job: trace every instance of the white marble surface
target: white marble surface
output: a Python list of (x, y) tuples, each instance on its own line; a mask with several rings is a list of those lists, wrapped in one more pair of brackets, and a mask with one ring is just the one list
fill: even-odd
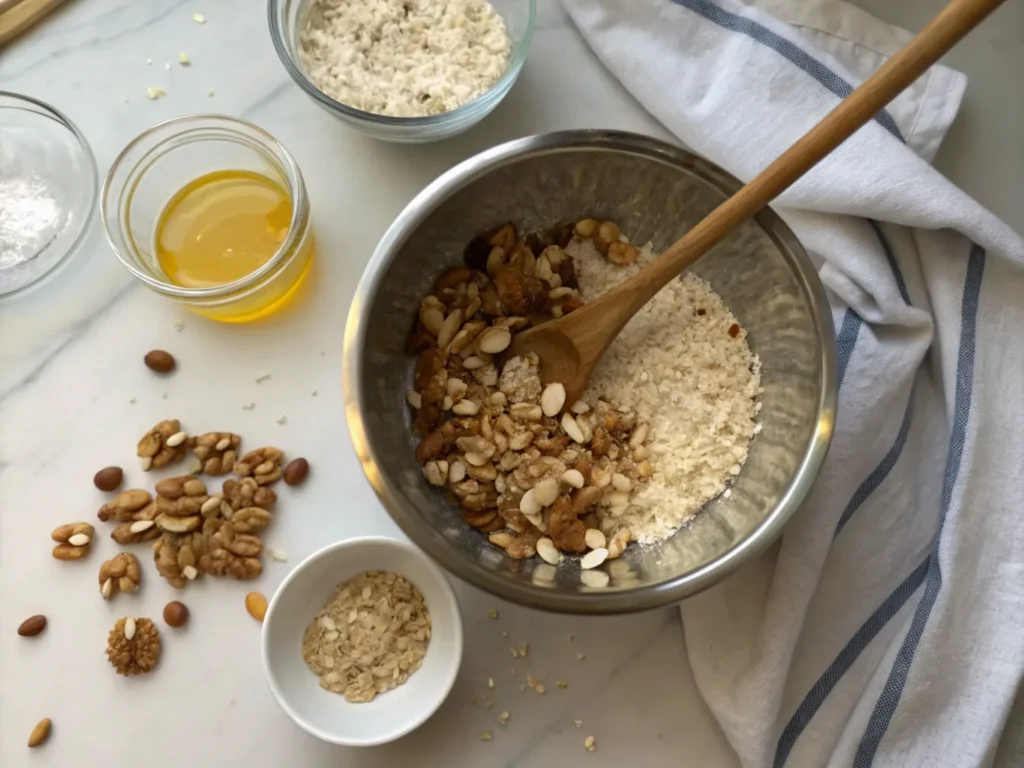
[[(484, 125), (458, 140), (428, 147), (390, 147), (349, 131), (311, 103), (289, 80), (270, 45), (263, 2), (255, 0), (77, 0), (0, 55), (0, 86), (46, 99), (68, 113), (89, 138), (102, 171), (131, 137), (159, 120), (190, 112), (215, 111), (242, 116), (263, 126), (288, 146), (305, 172), (319, 241), (318, 268), (304, 304), (266, 323), (234, 328), (200, 319), (129, 281), (98, 232), (68, 270), (30, 294), (0, 307), (0, 765), (178, 768), (183, 765), (309, 766), (462, 765), (615, 765), (641, 755), (649, 766), (718, 765), (728, 758), (724, 741), (693, 688), (676, 611), (670, 609), (626, 618), (582, 619), (546, 615), (505, 604), (461, 584), (467, 647), (457, 687), (437, 715), (412, 735), (386, 747), (356, 750), (322, 744), (303, 732), (276, 706), (263, 679), (257, 627), (242, 606), (250, 584), (207, 579), (178, 594), (158, 577), (143, 547), (144, 585), (139, 594), (102, 602), (95, 583), (98, 564), (118, 550), (94, 516), (103, 499), (90, 480), (100, 465), (123, 464), (132, 486), (153, 482), (135, 468), (134, 443), (151, 424), (170, 415), (192, 428), (237, 430), (251, 447), (268, 442), (309, 458), (314, 472), (301, 491), (284, 490), (266, 540), (289, 553), (288, 563), (269, 562), (255, 587), (270, 595), (292, 565), (324, 544), (363, 533), (399, 534), (366, 484), (349, 444), (340, 393), (341, 336), (350, 295), (379, 236), (404, 204), (439, 172), (476, 151), (512, 137), (564, 127), (609, 126), (663, 135), (601, 68), (554, 3), (544, 3), (530, 59), (510, 97)], [(103, 655), (106, 633), (119, 615), (159, 616), (165, 602), (180, 597), (192, 608), (192, 622), (186, 631), (163, 630), (165, 649), (159, 669), (146, 678), (117, 678)], [(102, 537), (85, 562), (58, 563), (50, 557), (49, 530), (72, 519), (96, 521)], [(177, 374), (160, 380), (141, 365), (141, 356), (150, 348), (170, 349), (181, 362)], [(34, 723), (45, 715), (55, 722), (51, 743), (31, 755), (24, 745)], [(49, 615), (50, 627), (34, 642), (16, 636), (16, 624), (34, 612)], [(527, 673), (549, 678), (546, 695), (519, 691)], [(508, 649), (511, 641), (530, 643), (528, 661), (514, 661)], [(482, 707), (488, 676), (495, 678), (494, 708)], [(148, 102), (144, 90), (152, 84), (166, 88), (167, 98)], [(597, 752), (583, 751), (587, 734), (598, 736)], [(187, 70), (175, 63), (181, 50), (194, 62)], [(512, 713), (507, 728), (495, 722), (502, 708)], [(205, 26), (190, 21), (195, 11), (206, 15)], [(484, 729), (495, 733), (491, 743), (478, 740)], [(486, 617), (491, 606), (502, 612), (497, 622)]]
[[(314, 472), (305, 488), (285, 491), (267, 540), (289, 553), (289, 563), (270, 563), (257, 586), (268, 595), (300, 558), (328, 542), (368, 533), (398, 534), (360, 474), (344, 426), (340, 387), (340, 341), (348, 302), (366, 260), (389, 221), (424, 184), (462, 158), (508, 138), (565, 127), (612, 127), (666, 136), (601, 67), (552, 0), (543, 0), (531, 55), (513, 92), (493, 115), (469, 134), (438, 146), (402, 147), (378, 143), (343, 128), (305, 98), (287, 77), (273, 53), (260, 0), (75, 0), (0, 54), (0, 87), (37, 96), (67, 112), (89, 138), (102, 173), (127, 141), (157, 121), (185, 113), (213, 111), (244, 117), (266, 128), (289, 147), (305, 172), (319, 243), (318, 269), (303, 304), (268, 322), (244, 327), (221, 326), (194, 316), (133, 284), (109, 252), (97, 226), (79, 257), (54, 280), (0, 307), (0, 766), (271, 766), (498, 765), (619, 765), (631, 757), (651, 766), (714, 766), (735, 764), (724, 739), (696, 693), (674, 609), (608, 620), (551, 616), (505, 605), (465, 585), (458, 585), (466, 620), (466, 656), (456, 689), (437, 715), (415, 733), (386, 748), (348, 750), (319, 743), (294, 726), (272, 700), (262, 676), (258, 630), (241, 605), (250, 585), (208, 580), (185, 591), (193, 622), (184, 632), (166, 630), (162, 666), (149, 678), (118, 679), (103, 657), (106, 632), (119, 615), (159, 615), (165, 601), (181, 596), (160, 580), (146, 557), (142, 593), (102, 603), (94, 580), (98, 564), (118, 549), (104, 538), (86, 562), (60, 564), (50, 558), (48, 532), (60, 522), (92, 519), (103, 498), (89, 482), (95, 469), (113, 462), (134, 468), (134, 442), (155, 421), (173, 415), (193, 429), (230, 429), (243, 434), (249, 446), (270, 443), (310, 458)], [(1022, 189), (1005, 175), (1005, 157), (1020, 158), (1020, 147), (996, 122), (1007, 102), (1021, 114), (1010, 70), (971, 85), (963, 122), (990, 126), (982, 147), (963, 128), (950, 134), (961, 145), (939, 155), (951, 175), (1021, 229)], [(174, 377), (159, 380), (141, 365), (141, 356), (154, 346), (171, 350), (181, 363)], [(991, 38), (971, 41), (957, 65), (986, 74)], [(937, 9), (942, 0), (903, 3), (896, 21), (915, 28)], [(50, 616), (49, 630), (34, 642), (17, 637), (16, 624), (34, 612)], [(1020, 62), (1024, 46), (1012, 24), (989, 31), (1006, 55)], [(55, 721), (47, 747), (28, 756), (24, 740), (43, 715)], [(570, 683), (541, 697), (518, 689), (527, 672)], [(528, 662), (512, 660), (509, 641), (531, 643)], [(481, 707), (488, 675), (496, 680), (493, 709)], [(168, 97), (151, 103), (144, 94), (148, 85), (165, 87)], [(597, 753), (582, 750), (586, 734), (598, 736)], [(513, 713), (506, 729), (494, 722), (502, 708)], [(174, 63), (181, 50), (194, 62), (187, 70)], [(152, 481), (131, 468), (128, 483)], [(477, 740), (483, 730), (495, 732), (494, 742)], [(486, 618), (491, 606), (501, 610), (498, 622)], [(204, 13), (206, 25), (192, 23), (192, 13)]]

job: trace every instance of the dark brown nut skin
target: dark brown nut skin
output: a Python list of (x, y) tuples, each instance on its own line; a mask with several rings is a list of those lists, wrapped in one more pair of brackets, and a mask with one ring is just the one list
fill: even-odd
[(283, 478), (286, 484), (290, 486), (295, 486), (300, 484), (305, 480), (309, 473), (309, 464), (307, 460), (303, 458), (296, 458), (290, 462), (285, 468), (283, 472)]
[(146, 366), (155, 372), (164, 374), (169, 373), (175, 369), (176, 365), (176, 360), (171, 354), (163, 350), (152, 350), (145, 355), (144, 362)]
[(189, 611), (187, 607), (179, 601), (172, 601), (165, 606), (163, 610), (163, 617), (165, 622), (170, 626), (176, 628), (180, 628), (188, 621), (189, 615)]
[(40, 634), (45, 628), (47, 624), (47, 618), (43, 615), (36, 615), (30, 617), (21, 623), (18, 629), (18, 634), (23, 637), (34, 637)]
[(100, 490), (106, 492), (110, 492), (116, 490), (121, 484), (123, 480), (123, 471), (120, 467), (114, 466), (110, 466), (102, 469), (95, 474), (93, 480), (95, 487)]

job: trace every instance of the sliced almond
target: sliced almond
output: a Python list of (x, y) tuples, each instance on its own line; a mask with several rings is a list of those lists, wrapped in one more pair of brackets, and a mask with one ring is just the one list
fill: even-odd
[(608, 555), (607, 549), (599, 548), (590, 551), (580, 559), (580, 565), (582, 569), (587, 570), (594, 568), (602, 564), (606, 559)]
[(623, 492), (628, 492), (632, 490), (632, 482), (623, 474), (617, 472), (612, 474), (611, 482), (613, 487), (617, 490)]
[(580, 444), (584, 444), (586, 439), (578, 424), (571, 414), (567, 413), (562, 415), (561, 424), (562, 427), (572, 440)]
[(546, 478), (535, 485), (532, 491), (536, 503), (543, 507), (549, 506), (555, 502), (559, 495), (559, 490), (558, 481), (554, 478)]
[(509, 347), (512, 336), (510, 331), (506, 328), (492, 327), (482, 333), (477, 340), (477, 345), (480, 350), (489, 354), (499, 354)]
[(202, 519), (200, 516), (177, 517), (165, 514), (159, 514), (155, 520), (156, 525), (165, 531), (172, 533), (186, 533), (196, 530), (200, 526)]
[(419, 410), (422, 406), (422, 395), (414, 390), (408, 390), (406, 393), (406, 401), (412, 408)]
[(552, 565), (557, 565), (561, 562), (562, 556), (555, 546), (553, 540), (547, 537), (542, 537), (537, 542), (535, 546), (538, 555), (546, 562)]
[(516, 403), (511, 406), (508, 413), (515, 419), (530, 422), (539, 422), (543, 416), (543, 412), (541, 406), (529, 403)]
[(591, 528), (585, 531), (585, 542), (588, 548), (595, 550), (601, 548), (605, 548), (607, 541), (604, 533), (597, 529)]
[(136, 619), (129, 617), (125, 619), (124, 630), (124, 635), (126, 640), (131, 641), (134, 637), (136, 633)]
[(562, 409), (565, 403), (566, 397), (566, 391), (564, 385), (559, 382), (554, 382), (547, 385), (543, 391), (541, 397), (541, 407), (544, 414), (549, 417), (555, 417)]
[(529, 489), (524, 494), (520, 501), (520, 511), (527, 516), (537, 515), (543, 510), (542, 506), (535, 497), (533, 489)]
[(456, 461), (451, 463), (448, 474), (448, 479), (450, 483), (458, 483), (465, 479), (467, 473), (467, 469), (465, 465), (458, 461)]
[(480, 409), (479, 405), (474, 401), (467, 399), (456, 402), (452, 407), (452, 412), (461, 416), (472, 416), (477, 414)]
[(571, 487), (578, 489), (584, 488), (585, 480), (583, 474), (578, 470), (574, 469), (570, 469), (562, 474), (560, 480)]
[(646, 439), (649, 431), (649, 424), (645, 423), (640, 423), (634, 430), (629, 441), (629, 447), (635, 449), (642, 445)]

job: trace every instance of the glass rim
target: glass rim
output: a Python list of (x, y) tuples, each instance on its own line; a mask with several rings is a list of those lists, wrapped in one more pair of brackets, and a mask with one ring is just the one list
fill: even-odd
[[(83, 244), (91, 229), (91, 225), (100, 197), (97, 193), (99, 174), (95, 156), (87, 139), (75, 122), (59, 109), (39, 99), (9, 90), (0, 89), (0, 108), (14, 108), (19, 102), (33, 108), (37, 113), (53, 120), (70, 132), (76, 141), (83, 157), (89, 177), (87, 186), (89, 190), (87, 207), (83, 210), (75, 212), (82, 214), (79, 230), (59, 259), (38, 275), (23, 284), (5, 291), (0, 291), (0, 299), (8, 299), (35, 286), (55, 273), (68, 262)], [(4, 104), (5, 99), (14, 103), (10, 105)]]
[(481, 106), (509, 88), (518, 75), (527, 55), (534, 30), (536, 14), (536, 0), (526, 0), (529, 7), (527, 22), (522, 38), (515, 45), (505, 70), (500, 78), (482, 94), (454, 109), (433, 115), (410, 117), (398, 117), (370, 112), (339, 102), (316, 87), (293, 56), (285, 42), (279, 11), (284, 0), (268, 0), (268, 18), (272, 42), (279, 58), (293, 81), (311, 97), (322, 105), (352, 118), (395, 127), (434, 127), (457, 121), (461, 118), (473, 116)]
[[(290, 152), (271, 134), (253, 123), (234, 117), (213, 113), (199, 113), (172, 118), (158, 123), (133, 138), (121, 151), (111, 165), (101, 191), (101, 215), (104, 231), (109, 245), (120, 262), (132, 275), (160, 293), (183, 299), (218, 299), (252, 288), (297, 253), (308, 228), (308, 203), (302, 174)], [(114, 230), (122, 231), (121, 221), (122, 201), (118, 200), (116, 221), (111, 221), (108, 216), (108, 207), (114, 184), (114, 177), (124, 166), (130, 152), (160, 131), (181, 127), (200, 120), (209, 120), (221, 123), (231, 133), (243, 138), (252, 138), (243, 134), (239, 127), (255, 132), (259, 140), (276, 154), (282, 165), (292, 199), (292, 216), (286, 237), (273, 256), (256, 270), (230, 283), (203, 288), (189, 288), (159, 279), (139, 267), (131, 255), (123, 253), (115, 240)], [(162, 140), (131, 165), (129, 175), (171, 138), (182, 135), (183, 131), (179, 130)]]

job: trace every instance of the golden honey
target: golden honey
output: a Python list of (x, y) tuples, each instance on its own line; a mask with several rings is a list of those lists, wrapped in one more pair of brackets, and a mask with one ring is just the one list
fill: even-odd
[[(270, 178), (249, 170), (217, 170), (198, 177), (174, 194), (159, 216), (155, 236), (155, 256), (169, 283), (189, 289), (203, 289), (224, 286), (251, 275), (269, 262), (285, 243), (292, 223), (293, 201), (285, 189)], [(294, 274), (282, 275), (235, 299), (229, 305), (193, 307), (198, 311), (216, 319), (232, 322), (244, 322), (264, 317), (282, 308), (295, 294), (309, 268), (313, 239), (309, 237), (294, 246), (304, 250), (284, 268)]]

